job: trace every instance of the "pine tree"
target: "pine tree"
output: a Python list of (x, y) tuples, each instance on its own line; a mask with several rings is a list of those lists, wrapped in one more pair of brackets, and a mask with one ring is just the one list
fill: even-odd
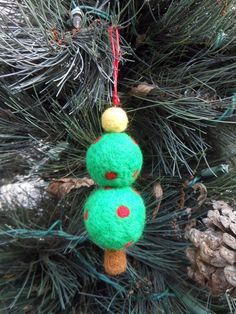
[[(230, 292), (226, 291), (216, 297), (205, 287), (200, 287), (187, 276), (188, 262), (185, 251), (190, 245), (184, 234), (191, 226), (203, 228), (202, 220), (211, 206), (212, 200), (225, 200), (234, 205), (235, 191), (235, 144), (234, 112), (236, 101), (236, 54), (235, 27), (236, 0), (172, 0), (85, 1), (55, 0), (1, 0), (0, 5), (0, 62), (1, 66), (0, 109), (0, 313), (7, 313), (186, 313), (234, 313), (236, 306)], [(90, 241), (84, 227), (82, 215), (84, 201), (94, 187), (94, 183), (88, 176), (85, 165), (86, 148), (101, 134), (100, 116), (104, 109), (112, 105), (113, 58), (108, 29), (111, 24), (119, 26), (121, 51), (119, 81), (119, 94), (123, 108), (127, 110), (130, 120), (129, 133), (136, 138), (144, 153), (144, 167), (137, 184), (147, 207), (147, 220), (144, 235), (136, 245), (128, 249), (128, 267), (125, 273), (117, 277), (111, 277), (104, 273), (102, 262), (102, 251)]]

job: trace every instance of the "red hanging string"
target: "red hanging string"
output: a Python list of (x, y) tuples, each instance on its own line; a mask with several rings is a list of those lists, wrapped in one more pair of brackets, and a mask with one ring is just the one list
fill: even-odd
[[(116, 27), (115, 29), (113, 25), (112, 24), (109, 28), (110, 38), (112, 50), (112, 53), (114, 58), (113, 62), (114, 72), (114, 81), (113, 100), (114, 106), (119, 106), (120, 102), (120, 100), (118, 96), (118, 82), (119, 64), (120, 51), (119, 34), (119, 29)], [(116, 43), (115, 45), (113, 34), (114, 29), (115, 31), (116, 39)]]

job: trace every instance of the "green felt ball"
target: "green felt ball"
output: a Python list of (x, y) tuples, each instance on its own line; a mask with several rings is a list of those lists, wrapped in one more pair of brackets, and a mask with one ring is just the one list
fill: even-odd
[(92, 193), (87, 200), (84, 209), (84, 218), (85, 226), (91, 240), (104, 249), (117, 250), (123, 249), (138, 241), (142, 234), (145, 223), (145, 205), (140, 195), (136, 191), (129, 187), (122, 188), (101, 188)]
[(131, 185), (136, 179), (142, 167), (143, 159), (141, 150), (135, 141), (125, 133), (108, 133), (97, 139), (88, 149), (86, 157), (86, 161), (87, 169), (90, 175), (99, 185), (106, 186), (112, 186), (119, 187)]

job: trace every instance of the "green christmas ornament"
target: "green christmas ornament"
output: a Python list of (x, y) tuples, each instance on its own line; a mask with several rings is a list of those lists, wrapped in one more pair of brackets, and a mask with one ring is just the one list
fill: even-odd
[[(93, 193), (87, 200), (84, 209), (84, 220), (86, 229), (91, 240), (105, 250), (104, 259), (104, 267), (107, 274), (112, 275), (118, 275), (126, 271), (127, 263), (125, 249), (139, 240), (142, 234), (145, 223), (145, 208), (144, 203), (141, 197), (135, 190), (130, 187), (134, 182), (141, 171), (143, 160), (142, 153), (138, 145), (128, 134), (124, 133), (128, 125), (128, 118), (126, 113), (120, 106), (120, 102), (118, 94), (118, 72), (120, 48), (119, 47), (119, 28), (114, 28), (112, 24), (109, 28), (112, 52), (114, 57), (114, 84), (113, 99), (114, 107), (109, 108), (102, 114), (101, 121), (102, 127), (107, 133), (97, 139), (89, 148), (86, 155), (86, 161), (87, 169), (92, 179), (102, 187)], [(113, 37), (115, 31), (116, 44)]]
[(122, 187), (131, 185), (135, 181), (141, 170), (143, 161), (142, 152), (137, 144), (130, 136), (125, 133), (107, 133), (96, 140), (90, 147), (87, 152), (86, 159), (87, 169), (90, 175), (99, 185), (104, 186)]
[(107, 274), (114, 275), (118, 275), (122, 273), (126, 270), (127, 264), (125, 249), (139, 240), (142, 235), (145, 223), (145, 205), (140, 195), (134, 189), (130, 187), (137, 177), (140, 172), (143, 161), (142, 153), (138, 145), (130, 136), (123, 132), (126, 128), (128, 124), (128, 118), (124, 110), (120, 108), (114, 107), (106, 110), (102, 116), (102, 127), (107, 133), (97, 139), (89, 148), (87, 152), (86, 159), (87, 170), (91, 176), (101, 187), (90, 195), (86, 202), (84, 209), (84, 220), (86, 229), (91, 240), (105, 250), (104, 259), (104, 267)]
[(142, 234), (145, 223), (145, 208), (144, 203), (140, 195), (133, 189), (129, 187), (125, 187), (121, 188), (101, 188), (92, 193), (85, 204), (84, 211), (84, 217), (85, 225), (91, 240), (103, 249), (114, 250), (119, 250), (124, 249), (138, 241)]

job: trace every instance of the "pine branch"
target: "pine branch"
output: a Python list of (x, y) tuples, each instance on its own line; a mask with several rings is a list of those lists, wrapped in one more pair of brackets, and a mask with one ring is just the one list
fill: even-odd
[[(5, 65), (5, 69), (1, 77), (7, 80), (10, 87), (15, 90), (28, 89), (33, 87), (38, 89), (41, 94), (41, 100), (45, 99), (49, 96), (58, 96), (63, 92), (70, 91), (67, 95), (70, 97), (75, 98), (83, 92), (84, 99), (78, 106), (91, 105), (103, 99), (103, 101), (110, 101), (109, 95), (107, 91), (111, 82), (112, 64), (112, 56), (108, 33), (108, 21), (97, 20), (97, 16), (92, 16), (85, 13), (82, 29), (77, 30), (66, 24), (66, 20), (69, 19), (68, 10), (61, 1), (55, 1), (52, 7), (47, 1), (37, 1), (25, 0), (21, 2), (15, 1), (12, 11), (5, 10), (1, 13), (0, 46), (0, 60)], [(126, 49), (127, 44), (122, 39), (122, 49)], [(11, 5), (7, 2), (7, 6)], [(68, 102), (64, 106), (68, 106)]]
[[(3, 75), (0, 90), (1, 107), (0, 112), (0, 149), (1, 191), (8, 185), (13, 186), (12, 195), (0, 209), (0, 312), (7, 313), (105, 313), (195, 313), (222, 313), (235, 306), (232, 300), (227, 296), (209, 301), (208, 291), (197, 287), (187, 279), (185, 249), (189, 245), (184, 238), (185, 228), (192, 223), (200, 223), (207, 210), (207, 205), (200, 206), (198, 191), (193, 183), (204, 184), (209, 198), (222, 197), (234, 199), (234, 169), (216, 178), (203, 175), (203, 169), (221, 164), (231, 158), (225, 148), (224, 156), (208, 155), (211, 142), (207, 133), (214, 130), (219, 131), (219, 124), (235, 122), (229, 116), (222, 122), (225, 112), (233, 113), (232, 96), (235, 91), (235, 1), (210, 1), (150, 1), (133, 0), (122, 2), (80, 1), (86, 14), (81, 32), (74, 32), (72, 25), (67, 23), (71, 6), (71, 1), (42, 1), (28, 0), (7, 2), (0, 1), (1, 12), (0, 41), (0, 59)], [(128, 250), (129, 260), (127, 273), (113, 279), (102, 272), (102, 250), (91, 243), (86, 236), (82, 220), (83, 204), (90, 191), (86, 186), (71, 190), (65, 197), (54, 198), (46, 192), (46, 187), (52, 179), (71, 176), (78, 179), (85, 175), (85, 153), (88, 146), (102, 131), (100, 125), (100, 110), (110, 103), (111, 87), (112, 57), (107, 28), (110, 22), (107, 16), (116, 24), (121, 25), (122, 41), (122, 52), (131, 52), (127, 41), (132, 47), (132, 62), (127, 62), (120, 72), (120, 88), (123, 105), (129, 113), (130, 121), (129, 133), (137, 139), (144, 151), (145, 163), (138, 187), (144, 197), (147, 208), (147, 222), (143, 238), (133, 247)], [(143, 94), (133, 92), (133, 87), (143, 83), (151, 85), (151, 89)], [(41, 182), (40, 198), (33, 207), (30, 201), (37, 188), (37, 182)], [(16, 186), (22, 185), (25, 189), (24, 197), (28, 202), (21, 204)], [(157, 183), (161, 184), (163, 192), (160, 200), (152, 191)], [(218, 133), (216, 138), (220, 145), (226, 142)], [(230, 146), (235, 140), (232, 133), (227, 139)], [(52, 229), (59, 220), (62, 225), (60, 230)], [(152, 217), (158, 206), (158, 217)]]

